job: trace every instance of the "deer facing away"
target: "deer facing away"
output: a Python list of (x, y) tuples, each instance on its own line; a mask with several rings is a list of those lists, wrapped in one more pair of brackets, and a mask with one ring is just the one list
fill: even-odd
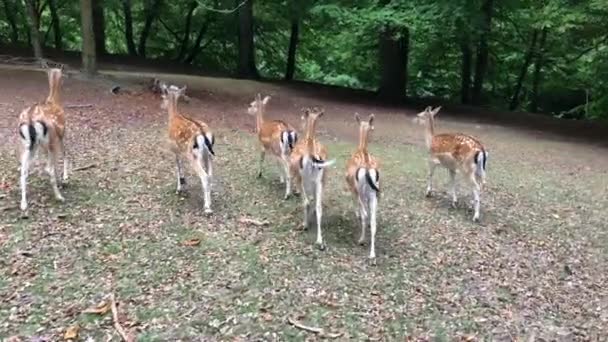
[(177, 174), (177, 192), (182, 192), (182, 186), (186, 184), (184, 175), (183, 164), (185, 160), (200, 178), (202, 184), (204, 199), (204, 211), (208, 214), (212, 213), (211, 204), (211, 178), (213, 174), (212, 158), (215, 154), (213, 149), (214, 143), (214, 137), (207, 124), (201, 121), (190, 118), (178, 111), (177, 104), (180, 97), (185, 95), (186, 87), (180, 88), (173, 85), (167, 87), (164, 83), (161, 87), (163, 101), (161, 107), (167, 110), (169, 116), (168, 129), (170, 148), (175, 155)]
[(359, 241), (360, 246), (364, 244), (367, 225), (369, 224), (370, 230), (370, 250), (369, 259), (372, 264), (375, 264), (375, 249), (376, 219), (378, 199), (380, 191), (379, 177), (380, 177), (378, 161), (368, 151), (369, 134), (373, 129), (374, 114), (370, 115), (368, 121), (361, 120), (359, 114), (355, 114), (355, 118), (359, 125), (359, 143), (358, 147), (346, 164), (346, 181), (350, 190), (354, 197), (357, 208), (358, 206), (357, 216), (360, 220), (361, 228), (361, 233)]
[(435, 118), (441, 107), (433, 109), (429, 106), (425, 110), (417, 115), (418, 119), (425, 125), (425, 139), (426, 145), (429, 151), (429, 159), (428, 163), (429, 167), (428, 180), (426, 195), (431, 196), (433, 185), (432, 179), (436, 166), (441, 165), (445, 167), (449, 170), (450, 178), (450, 190), (452, 197), (452, 206), (455, 207), (457, 203), (456, 186), (456, 173), (462, 173), (465, 179), (471, 184), (473, 192), (474, 221), (479, 221), (480, 213), (480, 195), (482, 187), (485, 183), (488, 153), (482, 143), (472, 136), (459, 133), (453, 133), (435, 134), (434, 128)]
[(315, 136), (316, 124), (317, 120), (325, 113), (321, 110), (315, 109), (305, 109), (303, 117), (305, 121), (305, 136), (294, 147), (290, 156), (290, 168), (291, 176), (296, 184), (300, 186), (300, 191), (303, 201), (304, 215), (303, 226), (306, 230), (309, 226), (309, 221), (312, 211), (312, 202), (315, 201), (315, 208), (317, 228), (316, 246), (322, 250), (326, 247), (323, 241), (321, 224), (322, 220), (322, 204), (323, 188), (326, 178), (325, 168), (333, 164), (335, 160), (327, 161), (328, 155), (326, 147), (316, 140)]
[(280, 120), (265, 121), (264, 117), (266, 106), (271, 97), (269, 95), (262, 99), (260, 94), (257, 94), (256, 98), (250, 105), (248, 109), (248, 114), (256, 116), (256, 131), (258, 135), (258, 140), (261, 148), (259, 161), (258, 178), (262, 176), (263, 163), (267, 152), (276, 158), (282, 169), (282, 173), (280, 177), (281, 183), (285, 182), (286, 186), (285, 199), (287, 199), (291, 191), (291, 178), (289, 168), (289, 156), (298, 138), (296, 132), (292, 126)]
[(46, 154), (47, 160), (46, 171), (49, 175), (53, 191), (56, 199), (63, 202), (64, 198), (59, 190), (56, 166), (61, 153), (63, 160), (63, 181), (67, 181), (68, 175), (68, 161), (66, 156), (64, 140), (65, 130), (65, 114), (60, 98), (60, 91), (62, 79), (62, 71), (58, 69), (50, 69), (48, 72), (49, 94), (44, 102), (32, 105), (21, 112), (19, 118), (19, 132), (21, 140), (20, 164), (21, 210), (26, 210), (28, 206), (27, 197), (27, 180), (29, 173), (30, 164), (39, 153)]

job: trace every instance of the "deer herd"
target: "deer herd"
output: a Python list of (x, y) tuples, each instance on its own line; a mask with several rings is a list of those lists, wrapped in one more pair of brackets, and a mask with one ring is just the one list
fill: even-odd
[[(329, 159), (328, 150), (316, 137), (316, 127), (324, 112), (318, 108), (304, 109), (302, 119), (303, 137), (299, 137), (293, 126), (281, 120), (267, 121), (264, 116), (270, 97), (258, 94), (248, 107), (248, 114), (255, 116), (256, 128), (260, 151), (257, 177), (261, 177), (265, 158), (268, 153), (281, 167), (280, 181), (285, 185), (284, 199), (290, 198), (294, 184), (303, 202), (303, 228), (308, 229), (311, 219), (315, 219), (317, 231), (316, 244), (321, 250), (325, 248), (322, 232), (323, 191), (327, 178), (326, 168), (334, 164), (335, 159)], [(64, 143), (65, 127), (65, 115), (60, 98), (62, 70), (52, 69), (48, 70), (49, 94), (45, 101), (28, 107), (20, 113), (18, 131), (21, 139), (20, 164), (21, 211), (27, 210), (27, 180), (31, 162), (39, 155), (46, 156), (46, 169), (56, 199), (63, 202), (64, 198), (60, 192), (57, 165), (59, 157), (63, 157), (62, 181), (68, 180), (68, 160)], [(450, 177), (450, 193), (452, 197), (452, 206), (456, 206), (456, 174), (460, 173), (472, 185), (474, 214), (472, 219), (478, 222), (480, 215), (480, 194), (485, 181), (488, 153), (481, 142), (472, 136), (461, 134), (434, 134), (434, 120), (441, 107), (434, 108), (428, 107), (414, 119), (425, 127), (425, 140), (428, 151), (428, 182), (426, 196), (432, 195), (434, 169), (439, 165), (448, 169)], [(168, 134), (171, 151), (175, 156), (177, 192), (181, 192), (185, 184), (184, 165), (188, 164), (200, 179), (203, 192), (205, 214), (211, 214), (211, 187), (213, 174), (214, 136), (207, 123), (188, 117), (178, 109), (179, 98), (185, 95), (186, 87), (167, 86), (162, 84), (162, 108), (168, 112)], [(365, 120), (355, 113), (355, 119), (359, 125), (359, 142), (357, 148), (346, 163), (345, 181), (355, 201), (356, 215), (361, 224), (360, 245), (365, 243), (366, 229), (370, 227), (370, 262), (375, 263), (375, 236), (377, 228), (377, 210), (379, 197), (381, 192), (379, 160), (368, 152), (369, 135), (374, 128), (374, 113)]]

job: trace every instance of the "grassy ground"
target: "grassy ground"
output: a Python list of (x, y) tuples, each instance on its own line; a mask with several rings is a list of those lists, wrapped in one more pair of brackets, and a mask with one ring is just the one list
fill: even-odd
[[(200, 183), (190, 174), (186, 196), (176, 195), (173, 159), (163, 148), (165, 116), (158, 107), (158, 100), (147, 95), (114, 97), (99, 86), (74, 80), (66, 80), (66, 103), (93, 103), (93, 107), (69, 111), (70, 141), (76, 167), (94, 163), (95, 167), (74, 173), (64, 191), (66, 204), (55, 202), (43, 172), (31, 175), (29, 217), (24, 220), (16, 207), (19, 199), (17, 161), (13, 148), (15, 119), (24, 103), (43, 96), (46, 84), (35, 82), (41, 75), (10, 71), (0, 101), (5, 104), (0, 121), (0, 208), (0, 336), (43, 337), (59, 341), (67, 327), (80, 324), (80, 339), (120, 340), (113, 328), (111, 315), (101, 316), (81, 313), (112, 292), (118, 298), (122, 324), (135, 332), (139, 341), (192, 340), (202, 337), (209, 340), (303, 340), (318, 337), (288, 324), (288, 318), (341, 335), (340, 340), (402, 340), (407, 336), (438, 341), (471, 338), (476, 340), (555, 339), (601, 340), (608, 336), (608, 263), (606, 150), (489, 126), (474, 132), (490, 145), (489, 184), (482, 198), (482, 224), (471, 223), (468, 188), (460, 188), (460, 208), (451, 210), (446, 193), (447, 173), (438, 169), (436, 197), (425, 199), (425, 155), (416, 128), (408, 119), (373, 108), (358, 108), (359, 112), (376, 111), (378, 124), (370, 150), (382, 160), (383, 196), (380, 203), (377, 267), (367, 265), (367, 248), (356, 245), (359, 232), (354, 215), (354, 204), (345, 189), (343, 165), (353, 149), (355, 128), (351, 107), (324, 102), (331, 113), (319, 122), (321, 139), (338, 162), (330, 171), (325, 203), (324, 233), (328, 249), (322, 252), (313, 247), (314, 233), (296, 230), (301, 221), (300, 198), (284, 201), (276, 165), (268, 162), (263, 179), (255, 179), (256, 141), (250, 130), (254, 119), (243, 114), (251, 88), (239, 95), (239, 102), (222, 100), (222, 83), (185, 107), (195, 116), (209, 120), (217, 129), (216, 162), (213, 198), (214, 215), (203, 216)], [(315, 99), (294, 99), (274, 86), (271, 90), (281, 107), (271, 113), (297, 123), (293, 108)], [(241, 216), (270, 221), (266, 227), (240, 223)], [(473, 130), (473, 124), (451, 122), (442, 128)], [(18, 91), (7, 84), (18, 79), (24, 87)], [(198, 246), (183, 246), (182, 241), (200, 239)]]

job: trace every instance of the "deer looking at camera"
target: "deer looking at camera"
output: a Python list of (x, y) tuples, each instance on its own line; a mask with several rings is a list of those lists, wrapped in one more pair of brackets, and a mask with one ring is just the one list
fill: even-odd
[(168, 110), (169, 119), (168, 126), (170, 149), (175, 155), (177, 174), (177, 192), (182, 192), (182, 186), (186, 184), (184, 174), (183, 165), (184, 159), (190, 165), (201, 180), (204, 197), (204, 211), (208, 214), (212, 213), (211, 204), (211, 178), (213, 174), (212, 167), (212, 158), (215, 154), (213, 149), (214, 143), (214, 137), (207, 124), (201, 121), (190, 118), (182, 114), (178, 110), (177, 105), (179, 98), (185, 95), (186, 86), (179, 88), (173, 85), (167, 87), (165, 84), (161, 85), (163, 101), (161, 107)]
[(430, 106), (416, 116), (425, 126), (425, 140), (430, 156), (428, 163), (429, 164), (428, 183), (426, 193), (427, 196), (431, 196), (433, 186), (432, 181), (433, 176), (436, 166), (441, 165), (445, 167), (449, 170), (450, 178), (450, 191), (452, 195), (452, 206), (455, 207), (457, 203), (456, 186), (455, 176), (457, 172), (462, 173), (467, 181), (472, 185), (473, 191), (474, 221), (479, 221), (480, 213), (480, 193), (485, 182), (488, 153), (482, 143), (474, 137), (468, 135), (457, 133), (453, 133), (435, 134), (434, 127), (434, 118), (441, 108), (437, 106), (434, 110)]
[(370, 250), (369, 259), (372, 264), (375, 264), (375, 248), (376, 218), (378, 198), (380, 191), (379, 179), (380, 175), (378, 162), (368, 151), (369, 134), (373, 129), (374, 114), (370, 115), (368, 121), (361, 120), (359, 114), (355, 114), (355, 118), (359, 125), (359, 144), (357, 149), (348, 161), (346, 167), (346, 181), (358, 207), (357, 215), (360, 220), (361, 226), (361, 232), (359, 243), (362, 246), (365, 242), (366, 227), (369, 223), (370, 229)]
[(291, 191), (291, 179), (289, 169), (289, 156), (297, 140), (297, 134), (293, 127), (283, 121), (279, 120), (266, 121), (264, 117), (266, 106), (271, 97), (269, 95), (262, 99), (260, 94), (257, 94), (256, 98), (250, 105), (248, 109), (248, 114), (256, 116), (256, 129), (261, 150), (259, 162), (258, 178), (262, 176), (263, 163), (267, 152), (277, 159), (282, 170), (280, 178), (281, 183), (286, 182), (286, 190), (284, 198), (287, 199)]
[(317, 235), (316, 244), (322, 251), (325, 247), (323, 240), (321, 224), (322, 218), (322, 202), (323, 188), (326, 178), (325, 168), (333, 164), (335, 160), (327, 161), (328, 155), (326, 147), (316, 140), (315, 136), (316, 124), (317, 120), (325, 113), (321, 110), (315, 109), (306, 109), (303, 116), (305, 131), (305, 137), (296, 144), (293, 149), (290, 156), (290, 168), (291, 176), (299, 186), (304, 208), (304, 217), (303, 226), (306, 230), (309, 225), (309, 218), (312, 211), (312, 201), (315, 200), (315, 207), (317, 226)]
[(46, 171), (49, 175), (56, 200), (63, 202), (64, 198), (58, 188), (58, 176), (56, 168), (60, 153), (63, 158), (63, 181), (67, 181), (68, 175), (68, 161), (66, 157), (64, 140), (65, 130), (65, 115), (63, 107), (60, 101), (60, 95), (62, 75), (61, 69), (50, 69), (48, 72), (49, 94), (44, 102), (32, 105), (21, 112), (19, 118), (19, 132), (21, 140), (21, 166), (20, 173), (21, 201), (20, 206), (21, 210), (26, 210), (28, 206), (27, 197), (27, 181), (30, 165), (33, 159), (41, 153), (46, 154), (47, 160)]

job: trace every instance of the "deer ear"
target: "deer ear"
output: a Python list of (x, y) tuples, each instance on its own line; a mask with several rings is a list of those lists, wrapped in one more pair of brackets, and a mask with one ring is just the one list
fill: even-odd
[(433, 117), (440, 111), (442, 107), (440, 106), (436, 107), (434, 110), (433, 109), (431, 113)]
[(179, 92), (180, 96), (184, 96), (186, 92), (187, 87), (185, 84), (183, 87), (179, 89)]
[(355, 113), (354, 116), (355, 119), (359, 124), (361, 120), (359, 113)]
[(425, 112), (431, 112), (432, 111), (432, 107), (431, 106), (427, 106), (425, 110)]
[(370, 115), (368, 121), (368, 122), (371, 128), (372, 127), (373, 129), (373, 123), (375, 116), (373, 113), (371, 114)]
[(263, 104), (266, 105), (271, 98), (270, 96), (266, 96), (263, 100)]
[(306, 108), (302, 110), (303, 114), (302, 118), (308, 118), (308, 117), (310, 113), (310, 109), (308, 108)]

